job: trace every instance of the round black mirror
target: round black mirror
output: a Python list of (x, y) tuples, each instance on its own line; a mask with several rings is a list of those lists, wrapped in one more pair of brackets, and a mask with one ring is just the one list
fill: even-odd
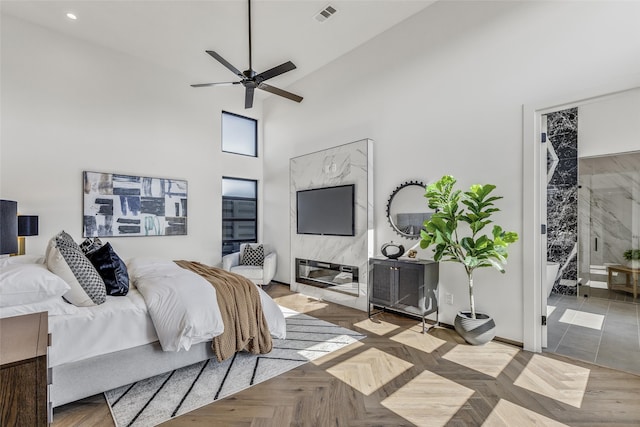
[(425, 220), (430, 219), (432, 212), (429, 211), (426, 199), (424, 197), (426, 185), (420, 181), (407, 181), (396, 188), (390, 196), (387, 203), (386, 214), (388, 220), (392, 228), (401, 236), (410, 239), (418, 239)]

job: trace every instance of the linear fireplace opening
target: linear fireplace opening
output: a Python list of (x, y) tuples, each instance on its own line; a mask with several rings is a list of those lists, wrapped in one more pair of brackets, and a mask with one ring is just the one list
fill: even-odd
[(321, 261), (296, 258), (296, 282), (347, 294), (359, 296), (359, 283), (358, 268), (354, 266), (325, 262)]

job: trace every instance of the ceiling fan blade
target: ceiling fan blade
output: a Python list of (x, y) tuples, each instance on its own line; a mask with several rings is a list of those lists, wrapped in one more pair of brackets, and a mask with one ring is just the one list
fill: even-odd
[(235, 74), (241, 78), (244, 78), (243, 74), (236, 68), (214, 51), (207, 50), (206, 53), (208, 54), (218, 61), (227, 68)]
[(245, 96), (245, 109), (247, 109), (252, 108), (254, 96), (254, 87), (246, 87)]
[(264, 81), (272, 78), (289, 71), (296, 69), (296, 66), (290, 61), (287, 62), (273, 68), (256, 75), (256, 79), (260, 81)]
[(227, 86), (239, 84), (242, 82), (217, 82), (215, 83), (211, 83), (195, 84), (189, 85), (192, 87), (202, 87), (221, 86)]
[(262, 83), (257, 87), (260, 89), (286, 98), (299, 103), (303, 100), (303, 97), (297, 95), (292, 93), (270, 85)]

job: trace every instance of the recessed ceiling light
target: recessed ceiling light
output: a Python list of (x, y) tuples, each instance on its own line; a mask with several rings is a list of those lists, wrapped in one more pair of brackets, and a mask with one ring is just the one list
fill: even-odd
[(74, 14), (70, 12), (66, 14), (67, 18), (68, 18), (72, 20), (77, 20), (77, 16)]

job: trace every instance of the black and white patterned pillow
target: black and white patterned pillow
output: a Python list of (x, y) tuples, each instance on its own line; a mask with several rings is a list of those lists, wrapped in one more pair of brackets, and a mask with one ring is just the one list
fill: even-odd
[(95, 238), (87, 238), (79, 245), (84, 254), (87, 255), (97, 250), (103, 246), (103, 245), (102, 241), (97, 237), (93, 237)]
[(241, 264), (245, 265), (256, 266), (263, 266), (264, 258), (264, 249), (262, 244), (253, 247), (247, 243), (244, 248)]
[(62, 296), (71, 303), (77, 306), (89, 306), (103, 304), (106, 300), (106, 290), (104, 282), (92, 264), (72, 238), (66, 232), (62, 231), (51, 239), (47, 252), (46, 260), (47, 268), (67, 282), (72, 288)]

